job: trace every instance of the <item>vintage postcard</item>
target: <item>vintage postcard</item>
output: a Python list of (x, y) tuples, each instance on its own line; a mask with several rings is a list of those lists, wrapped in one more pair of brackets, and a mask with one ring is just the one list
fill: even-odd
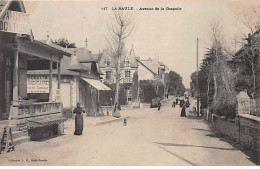
[(259, 166), (260, 143), (260, 76), (260, 2), (256, 0), (137, 0), (130, 1), (122, 0), (0, 0), (0, 166), (7, 166)]

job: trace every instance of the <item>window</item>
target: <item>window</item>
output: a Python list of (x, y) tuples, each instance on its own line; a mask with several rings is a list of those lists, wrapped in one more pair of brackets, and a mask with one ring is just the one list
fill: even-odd
[(106, 66), (109, 67), (110, 67), (111, 63), (110, 58), (106, 58)]
[(111, 71), (106, 71), (106, 79), (109, 79), (110, 81), (111, 77)]
[(126, 77), (130, 78), (130, 70), (126, 70), (125, 73), (125, 77), (128, 78)]
[(128, 82), (130, 81), (130, 70), (126, 70), (125, 73), (125, 81)]
[(126, 67), (130, 66), (130, 62), (129, 58), (126, 58), (124, 61), (124, 63)]

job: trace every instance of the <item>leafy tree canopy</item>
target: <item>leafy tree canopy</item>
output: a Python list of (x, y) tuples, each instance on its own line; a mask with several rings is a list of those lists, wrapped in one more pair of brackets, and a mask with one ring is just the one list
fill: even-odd
[(74, 43), (70, 43), (67, 38), (66, 38), (62, 37), (64, 38), (55, 39), (54, 41), (52, 40), (53, 43), (65, 48), (76, 48), (76, 44)]

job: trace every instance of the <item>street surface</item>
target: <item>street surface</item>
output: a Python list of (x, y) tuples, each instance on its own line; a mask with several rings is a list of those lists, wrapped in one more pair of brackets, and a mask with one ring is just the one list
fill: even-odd
[(102, 125), (94, 125), (112, 117), (85, 117), (84, 122), (84, 130), (82, 136), (74, 136), (74, 120), (70, 120), (65, 123), (65, 135), (40, 142), (30, 142), (19, 145), (14, 152), (2, 154), (0, 156), (0, 165), (7, 165), (86, 165), (97, 166), (124, 165), (137, 166), (150, 165), (185, 166), (210, 165), (256, 165), (248, 160), (246, 155), (240, 151), (233, 148), (230, 144), (220, 140), (209, 129), (208, 125), (201, 120), (190, 118), (180, 117), (181, 108), (178, 105), (175, 109), (171, 107), (171, 101), (162, 102), (162, 108), (159, 112), (156, 108), (150, 109), (150, 108), (127, 110), (120, 111), (123, 117), (129, 116), (127, 126), (123, 126), (123, 122), (119, 120), (111, 123), (102, 123)]

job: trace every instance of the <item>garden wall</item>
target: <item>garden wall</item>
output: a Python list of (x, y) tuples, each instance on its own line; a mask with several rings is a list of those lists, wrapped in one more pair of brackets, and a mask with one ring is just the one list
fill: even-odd
[(225, 117), (221, 116), (216, 116), (218, 115), (213, 114), (211, 119), (213, 128), (215, 129), (224, 135), (227, 136), (233, 140), (238, 142), (248, 148), (254, 151), (260, 151), (260, 117), (254, 116), (247, 114), (240, 114), (234, 119), (225, 119)]

